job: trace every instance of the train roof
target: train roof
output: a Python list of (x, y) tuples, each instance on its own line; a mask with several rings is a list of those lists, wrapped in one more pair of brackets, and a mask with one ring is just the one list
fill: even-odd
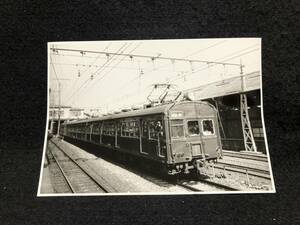
[[(96, 121), (109, 120), (123, 118), (138, 116), (151, 115), (156, 114), (160, 114), (164, 113), (169, 110), (172, 106), (176, 104), (176, 101), (175, 103), (173, 102), (174, 103), (165, 104), (152, 107), (144, 109), (134, 110), (126, 112), (121, 112), (117, 114), (113, 114), (100, 117), (96, 118), (87, 119), (79, 120), (74, 121), (66, 122), (66, 124), (77, 124), (91, 122)], [(211, 105), (209, 103), (200, 101), (187, 101), (189, 102), (183, 101), (185, 102), (177, 102), (177, 104), (188, 103), (195, 103), (195, 102), (204, 104), (209, 105)]]
[(148, 108), (144, 109), (134, 110), (126, 112), (121, 112), (117, 114), (108, 115), (96, 118), (87, 119), (81, 120), (72, 121), (65, 123), (68, 124), (74, 124), (90, 122), (94, 121), (98, 121), (114, 119), (130, 117), (136, 116), (140, 116), (147, 115), (164, 113), (166, 111), (173, 105), (176, 103), (169, 103), (171, 104), (166, 104)]

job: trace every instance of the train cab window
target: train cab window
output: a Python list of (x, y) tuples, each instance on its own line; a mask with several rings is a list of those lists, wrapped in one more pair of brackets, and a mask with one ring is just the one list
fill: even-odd
[(183, 120), (172, 120), (171, 123), (171, 134), (173, 138), (177, 138), (184, 137), (184, 133)]
[(188, 132), (189, 136), (195, 136), (200, 134), (199, 123), (196, 119), (195, 121), (189, 121), (187, 122), (188, 128)]
[(206, 120), (202, 120), (202, 126), (203, 132), (202, 130), (204, 136), (209, 135), (214, 135), (214, 128), (213, 121), (212, 119), (208, 119)]

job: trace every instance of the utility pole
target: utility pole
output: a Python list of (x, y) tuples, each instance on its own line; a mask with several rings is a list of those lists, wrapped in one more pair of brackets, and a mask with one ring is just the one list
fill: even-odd
[(61, 107), (61, 84), (62, 83), (58, 82), (58, 87), (59, 99), (59, 103), (58, 118), (58, 123), (57, 136), (59, 136), (60, 130), (60, 124), (61, 120), (60, 122)]
[(71, 79), (59, 78), (58, 79), (54, 79), (57, 81), (58, 85), (58, 101), (59, 99), (58, 108), (59, 108), (58, 111), (58, 124), (57, 131), (57, 135), (58, 137), (60, 132), (61, 118), (61, 82), (59, 81), (67, 81)]
[[(51, 117), (50, 130), (51, 135), (53, 131), (53, 125), (54, 121), (53, 120), (54, 114), (52, 113)], [(50, 110), (52, 104), (53, 107), (53, 104), (51, 100), (51, 93), (52, 89), (50, 87), (49, 90), (49, 101), (50, 99), (49, 110)], [(50, 115), (50, 112), (49, 113)]]

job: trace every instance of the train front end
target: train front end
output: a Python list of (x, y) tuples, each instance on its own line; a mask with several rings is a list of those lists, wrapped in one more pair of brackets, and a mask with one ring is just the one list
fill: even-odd
[(219, 132), (217, 112), (215, 108), (210, 103), (195, 101), (190, 101), (188, 102), (181, 102), (177, 103), (170, 108), (168, 112), (169, 136), (169, 155), (168, 159), (169, 169), (169, 174), (175, 174), (183, 172), (188, 173), (193, 170), (204, 174), (208, 164), (216, 161), (222, 150)]

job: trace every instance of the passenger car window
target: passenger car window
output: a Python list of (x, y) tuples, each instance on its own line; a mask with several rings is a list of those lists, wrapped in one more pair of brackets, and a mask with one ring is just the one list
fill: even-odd
[(198, 121), (189, 121), (187, 122), (188, 128), (188, 134), (191, 136), (195, 136), (200, 134), (199, 124)]
[(213, 135), (214, 133), (214, 129), (213, 120), (209, 119), (207, 120), (202, 120), (202, 124), (203, 128), (202, 126), (203, 131), (203, 135)]
[(157, 139), (159, 135), (159, 137), (160, 137), (164, 136), (163, 127), (162, 121), (161, 120), (157, 120), (155, 121), (149, 121), (148, 125), (149, 127), (149, 139)]
[(131, 121), (127, 122), (122, 122), (121, 129), (122, 133), (121, 131), (122, 136), (127, 137), (139, 137), (139, 125), (137, 121)]
[(149, 138), (148, 137), (148, 126), (147, 121), (143, 121), (142, 125), (143, 124), (142, 128), (143, 130), (143, 137)]
[(149, 138), (151, 139), (155, 139), (157, 136), (155, 129), (155, 122), (153, 121), (151, 121), (147, 124), (149, 124)]

